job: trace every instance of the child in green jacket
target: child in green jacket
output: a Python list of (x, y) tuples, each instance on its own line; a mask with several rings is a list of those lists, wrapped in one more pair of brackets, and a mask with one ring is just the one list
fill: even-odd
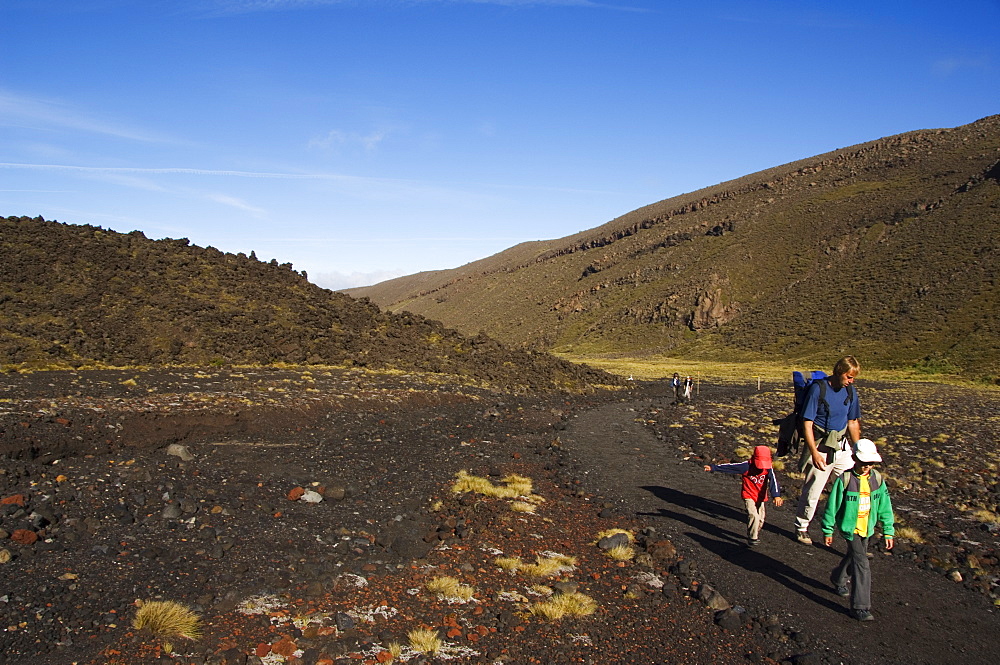
[[(860, 621), (872, 621), (871, 606), (871, 572), (867, 552), (869, 540), (875, 531), (876, 525), (880, 525), (884, 536), (886, 549), (893, 549), (894, 516), (888, 489), (882, 477), (874, 468), (882, 459), (872, 441), (862, 438), (854, 445), (853, 454), (855, 465), (851, 471), (840, 476), (832, 485), (822, 523), (825, 545), (832, 546), (834, 529), (838, 530), (847, 542), (847, 550), (840, 564), (832, 571), (830, 579), (840, 597), (850, 596), (851, 616)], [(853, 582), (848, 590), (848, 581)]]

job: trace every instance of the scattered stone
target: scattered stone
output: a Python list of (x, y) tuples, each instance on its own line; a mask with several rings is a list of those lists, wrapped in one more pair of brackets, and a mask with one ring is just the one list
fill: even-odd
[(174, 443), (176, 444), (169, 444), (166, 449), (166, 454), (177, 457), (184, 461), (191, 461), (195, 459), (194, 456), (186, 446)]
[(578, 583), (571, 581), (560, 581), (549, 584), (549, 586), (559, 593), (568, 594), (576, 593), (579, 589)]
[(731, 605), (720, 593), (708, 584), (703, 584), (698, 587), (697, 597), (711, 609), (716, 610), (725, 610), (730, 609)]
[(601, 538), (598, 542), (598, 547), (603, 550), (610, 550), (616, 547), (626, 547), (630, 545), (630, 541), (628, 535), (624, 533), (617, 533)]
[(647, 542), (646, 547), (646, 551), (656, 562), (664, 564), (674, 561), (677, 556), (676, 548), (669, 540), (661, 539)]
[(38, 535), (33, 531), (26, 529), (15, 529), (11, 535), (11, 540), (18, 544), (26, 546), (34, 544), (38, 539)]
[(309, 490), (305, 490), (299, 498), (299, 500), (307, 503), (316, 504), (322, 502), (324, 497), (319, 493), (315, 491)]
[(353, 617), (343, 612), (337, 612), (334, 616), (335, 625), (339, 631), (345, 631), (353, 629), (355, 626), (355, 621)]
[(320, 492), (325, 498), (338, 501), (343, 500), (347, 494), (347, 489), (344, 484), (337, 482), (332, 482), (320, 487)]
[(729, 631), (735, 631), (741, 628), (743, 624), (742, 613), (732, 608), (726, 608), (716, 613), (714, 620), (719, 627)]

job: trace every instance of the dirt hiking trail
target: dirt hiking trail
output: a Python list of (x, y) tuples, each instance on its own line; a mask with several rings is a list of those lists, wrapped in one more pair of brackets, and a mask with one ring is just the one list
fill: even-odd
[[(655, 395), (647, 399), (633, 397), (580, 412), (569, 420), (560, 438), (585, 489), (613, 501), (625, 513), (643, 521), (674, 542), (678, 552), (695, 563), (694, 579), (709, 583), (734, 605), (743, 606), (753, 617), (777, 616), (803, 646), (832, 660), (861, 663), (1000, 663), (1000, 620), (987, 599), (945, 579), (878, 550), (872, 562), (874, 622), (859, 623), (846, 614), (847, 602), (836, 595), (828, 578), (845, 548), (839, 536), (831, 550), (817, 543), (810, 547), (793, 541), (796, 496), (787, 496), (783, 507), (767, 506), (767, 522), (758, 547), (752, 550), (745, 545), (745, 513), (740, 499), (738, 477), (703, 472), (703, 459), (685, 460), (666, 428), (662, 441), (642, 420), (655, 409), (660, 420), (680, 417), (688, 407), (672, 405), (667, 397)], [(745, 388), (705, 387), (701, 399), (729, 397)], [(817, 518), (810, 527), (815, 542), (821, 534)]]

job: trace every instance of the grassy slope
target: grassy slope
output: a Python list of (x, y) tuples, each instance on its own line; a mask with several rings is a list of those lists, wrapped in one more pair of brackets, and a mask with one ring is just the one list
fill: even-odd
[(467, 332), (483, 331), (508, 343), (579, 353), (658, 351), (689, 358), (814, 360), (825, 365), (837, 353), (855, 352), (873, 366), (941, 365), (980, 374), (1000, 374), (997, 274), (1000, 231), (1000, 115), (957, 129), (913, 132), (830, 153), (648, 206), (594, 229), (567, 238), (523, 245), (452, 271), (441, 271), (417, 284), (405, 278), (355, 291), (395, 310), (414, 311)]

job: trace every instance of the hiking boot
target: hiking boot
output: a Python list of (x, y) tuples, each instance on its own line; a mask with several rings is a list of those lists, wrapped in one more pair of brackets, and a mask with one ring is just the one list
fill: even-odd
[(851, 616), (858, 621), (865, 622), (874, 621), (874, 617), (869, 610), (856, 610), (851, 610)]
[(800, 543), (806, 545), (812, 545), (813, 542), (809, 535), (807, 531), (799, 530), (797, 534), (796, 540)]
[(845, 584), (838, 583), (838, 578), (835, 570), (830, 573), (829, 579), (837, 595), (842, 597), (846, 597), (850, 595), (849, 587)]

